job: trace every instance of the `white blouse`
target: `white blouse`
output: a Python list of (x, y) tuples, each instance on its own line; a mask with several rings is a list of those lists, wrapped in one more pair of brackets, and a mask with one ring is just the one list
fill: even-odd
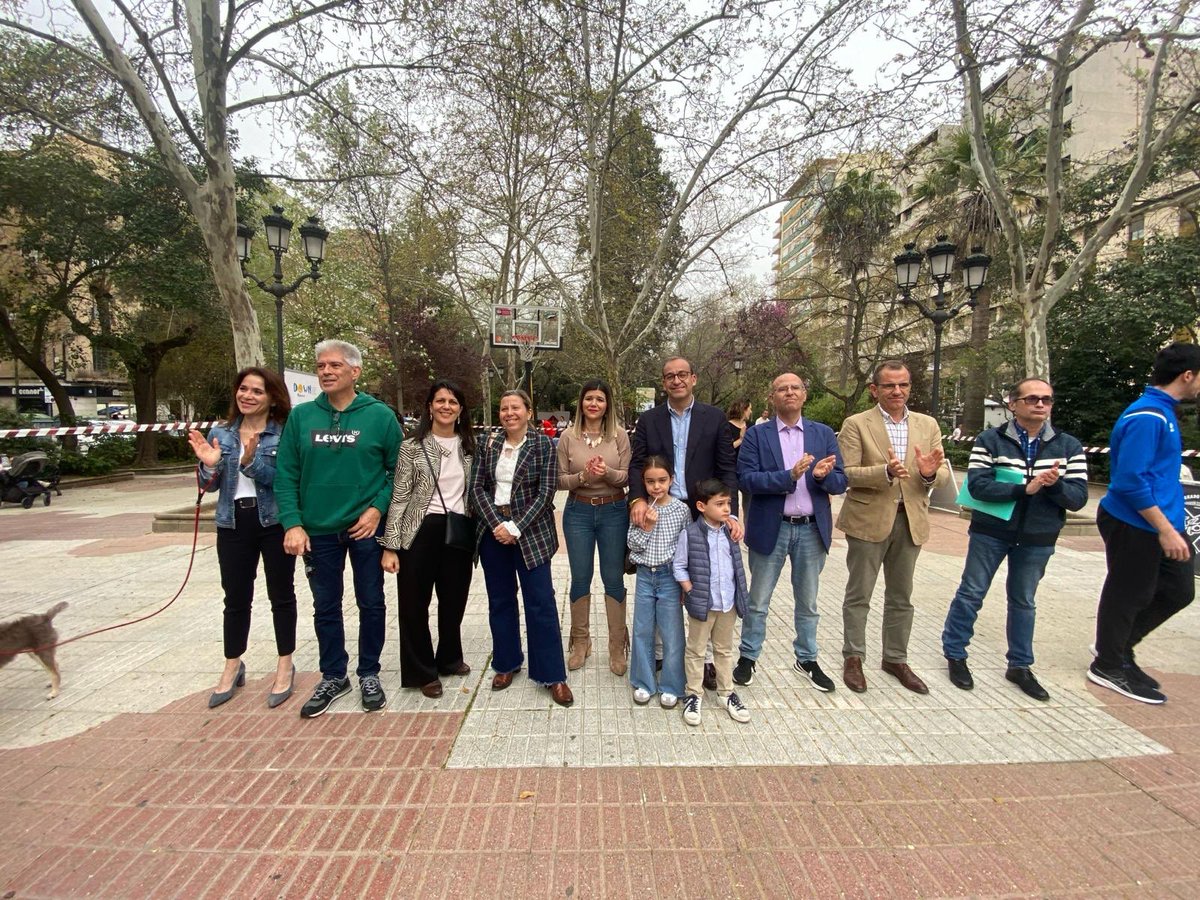
[[(465, 515), (464, 497), (465, 487), (465, 474), (460, 453), (461, 438), (457, 435), (450, 438), (444, 438), (432, 435), (442, 451), (437, 490), (433, 493), (427, 510), (427, 514), (442, 514), (448, 510)], [(444, 498), (445, 506), (441, 503)]]
[(494, 503), (498, 506), (510, 506), (513, 480), (520, 451), (528, 439), (528, 431), (518, 444), (512, 445), (506, 438), (502, 449), (497, 459), (495, 471), (495, 478), (496, 486), (494, 498)]

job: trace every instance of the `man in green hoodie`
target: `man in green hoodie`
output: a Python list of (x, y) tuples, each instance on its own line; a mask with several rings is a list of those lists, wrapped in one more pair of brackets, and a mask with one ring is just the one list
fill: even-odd
[(342, 609), (345, 560), (349, 556), (359, 617), (359, 660), (357, 669), (364, 711), (381, 710), (387, 703), (378, 675), (385, 634), (385, 606), (381, 548), (376, 539), (391, 498), (394, 466), (402, 436), (395, 414), (385, 404), (355, 389), (363, 359), (355, 345), (334, 339), (316, 344), (316, 367), (322, 393), (313, 402), (294, 407), (280, 439), (274, 485), (280, 521), (285, 529), (284, 545), (287, 553), (304, 556), (314, 602), (314, 623), (319, 649), (322, 679), (300, 714), (309, 719), (323, 714), (333, 702), (351, 691)]

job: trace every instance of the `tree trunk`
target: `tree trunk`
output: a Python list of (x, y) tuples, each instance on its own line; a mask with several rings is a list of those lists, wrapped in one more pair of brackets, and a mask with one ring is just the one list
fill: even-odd
[(985, 286), (979, 292), (977, 305), (972, 315), (970, 345), (972, 351), (971, 362), (968, 368), (961, 425), (963, 433), (974, 435), (983, 430), (984, 406), (989, 380), (989, 368), (987, 354), (991, 320), (990, 303), (991, 288)]
[(232, 165), (228, 164), (220, 174), (211, 173), (208, 181), (191, 204), (208, 251), (216, 290), (229, 312), (234, 348), (235, 365), (239, 369), (253, 365), (264, 366), (261, 330), (243, 278), (234, 240), (236, 229), (236, 197)]
[[(15, 357), (37, 375), (51, 394), (58, 411), (61, 424), (65, 426), (73, 426), (76, 421), (73, 405), (66, 388), (51, 367), (46, 364), (42, 355), (40, 346), (28, 347), (22, 343), (13, 326), (7, 311), (0, 307), (0, 334)], [(74, 450), (77, 445), (77, 438), (71, 436), (62, 439), (65, 448)]]
[(1048, 314), (1050, 307), (1044, 295), (1032, 300), (1027, 295), (1022, 298), (1024, 343), (1026, 366), (1025, 377), (1037, 377), (1048, 381), (1051, 376), (1048, 345)]
[[(131, 382), (136, 410), (136, 421), (140, 424), (154, 424), (157, 420), (157, 400), (156, 381), (158, 361), (149, 360), (135, 368), (130, 367)], [(157, 464), (157, 434), (145, 430), (136, 434), (136, 452), (133, 464), (136, 467), (150, 467)]]

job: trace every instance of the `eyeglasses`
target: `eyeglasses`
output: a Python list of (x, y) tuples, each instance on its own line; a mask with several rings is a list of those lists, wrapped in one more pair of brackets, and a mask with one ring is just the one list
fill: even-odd
[(687, 380), (693, 374), (689, 371), (679, 372), (663, 373), (663, 381), (669, 383), (677, 381), (682, 382)]
[(1040, 403), (1047, 406), (1053, 406), (1055, 397), (1047, 395), (1028, 395), (1017, 399), (1029, 406), (1034, 406)]
[(907, 390), (911, 388), (911, 382), (896, 382), (898, 383), (876, 384), (876, 387), (881, 390), (893, 390), (891, 389)]

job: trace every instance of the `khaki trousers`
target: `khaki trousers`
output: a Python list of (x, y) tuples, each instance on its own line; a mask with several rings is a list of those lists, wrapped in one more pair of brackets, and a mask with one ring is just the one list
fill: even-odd
[(725, 698), (733, 689), (732, 677), (733, 661), (733, 636), (737, 615), (736, 610), (732, 608), (724, 613), (710, 610), (705, 621), (700, 621), (687, 615), (687, 634), (685, 658), (686, 692), (690, 695), (703, 696), (703, 674), (706, 647), (711, 639), (714, 665), (716, 670), (718, 695)]
[(866, 659), (866, 628), (871, 598), (882, 566), (885, 581), (882, 632), (882, 658), (884, 662), (907, 663), (907, 650), (913, 617), (911, 598), (915, 565), (921, 548), (912, 541), (905, 511), (899, 510), (891, 534), (882, 542), (870, 542), (847, 536), (847, 561), (848, 575), (843, 607), (844, 643), (842, 656)]

